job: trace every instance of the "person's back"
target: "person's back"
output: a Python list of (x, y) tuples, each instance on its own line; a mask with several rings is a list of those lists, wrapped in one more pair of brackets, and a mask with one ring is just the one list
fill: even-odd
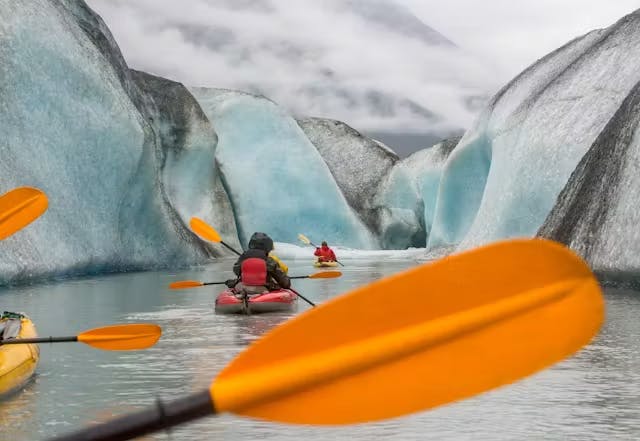
[[(248, 248), (238, 259), (234, 265), (233, 270), (239, 279), (237, 280), (228, 281), (227, 286), (241, 288), (236, 285), (240, 282), (244, 286), (252, 286), (249, 291), (257, 291), (274, 290), (280, 288), (288, 288), (291, 286), (290, 279), (281, 268), (277, 261), (269, 257), (269, 253), (273, 248), (273, 242), (271, 238), (263, 233), (256, 232), (251, 237)], [(267, 276), (264, 285), (255, 285), (259, 277), (256, 273), (262, 271), (256, 263), (254, 259), (259, 259), (265, 262)], [(254, 262), (249, 268), (244, 262)], [(244, 284), (246, 280), (251, 280), (251, 284)], [(252, 274), (246, 275), (248, 269)]]
[(268, 277), (267, 265), (265, 259), (254, 257), (243, 260), (241, 264), (240, 279), (243, 285), (255, 287), (264, 287), (267, 285)]
[(329, 248), (327, 242), (323, 241), (320, 248), (316, 248), (314, 255), (318, 257), (318, 262), (332, 262), (337, 261), (335, 254), (331, 248)]

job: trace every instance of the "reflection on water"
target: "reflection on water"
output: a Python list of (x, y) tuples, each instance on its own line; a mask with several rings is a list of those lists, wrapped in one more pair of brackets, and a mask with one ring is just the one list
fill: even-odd
[[(155, 397), (170, 399), (207, 387), (218, 372), (247, 345), (292, 315), (308, 309), (308, 305), (301, 300), (293, 313), (249, 316), (225, 316), (212, 313), (216, 287), (171, 292), (165, 287), (172, 281), (183, 279), (216, 280), (230, 277), (228, 261), (205, 268), (176, 274), (136, 273), (0, 291), (0, 305), (3, 309), (27, 312), (34, 320), (41, 335), (67, 335), (110, 323), (143, 321), (159, 323), (164, 330), (159, 344), (149, 350), (122, 353), (99, 351), (80, 344), (60, 344), (42, 345), (41, 362), (33, 382), (11, 398), (0, 403), (0, 438), (15, 441), (41, 439), (153, 404)], [(172, 440), (232, 439), (307, 440), (369, 440), (380, 437), (402, 440), (539, 440), (640, 439), (640, 293), (608, 290), (607, 295), (607, 322), (600, 336), (577, 356), (522, 382), (472, 399), (419, 414), (379, 423), (335, 428), (296, 427), (260, 422), (228, 415), (206, 419), (172, 431)], [(410, 261), (384, 265), (379, 262), (353, 261), (344, 269), (342, 279), (297, 280), (295, 287), (314, 302), (320, 303), (352, 288), (412, 265)], [(306, 274), (313, 270), (304, 262), (293, 261), (291, 267), (292, 274)], [(168, 439), (166, 434), (156, 434), (146, 439)]]

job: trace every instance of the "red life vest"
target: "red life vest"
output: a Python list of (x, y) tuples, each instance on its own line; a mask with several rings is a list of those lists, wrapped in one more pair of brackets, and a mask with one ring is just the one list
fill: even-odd
[(265, 286), (267, 283), (267, 269), (266, 260), (259, 258), (248, 258), (241, 263), (241, 281), (244, 286)]

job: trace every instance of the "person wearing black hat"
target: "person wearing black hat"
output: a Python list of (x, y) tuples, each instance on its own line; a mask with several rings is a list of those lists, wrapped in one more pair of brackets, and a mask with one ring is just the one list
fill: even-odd
[(275, 290), (281, 288), (289, 288), (291, 285), (290, 279), (281, 268), (277, 261), (270, 257), (269, 254), (273, 249), (273, 241), (266, 233), (256, 232), (251, 237), (249, 242), (248, 249), (238, 258), (233, 267), (233, 271), (239, 278), (226, 281), (226, 285), (237, 290), (241, 288), (256, 293), (262, 292), (266, 290)]

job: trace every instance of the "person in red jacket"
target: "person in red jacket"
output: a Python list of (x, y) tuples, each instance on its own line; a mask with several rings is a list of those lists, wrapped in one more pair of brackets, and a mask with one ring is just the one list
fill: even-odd
[(335, 262), (337, 259), (333, 250), (329, 248), (326, 241), (323, 241), (321, 248), (316, 248), (314, 255), (318, 257), (318, 262)]

